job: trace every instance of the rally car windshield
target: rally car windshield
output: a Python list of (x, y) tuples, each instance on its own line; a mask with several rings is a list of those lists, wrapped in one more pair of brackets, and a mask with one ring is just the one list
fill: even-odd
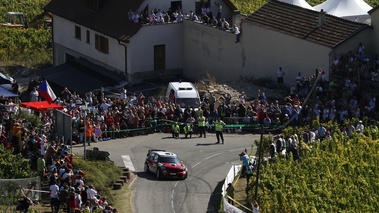
[(159, 162), (164, 163), (180, 163), (180, 160), (178, 158), (174, 157), (160, 157), (160, 158)]

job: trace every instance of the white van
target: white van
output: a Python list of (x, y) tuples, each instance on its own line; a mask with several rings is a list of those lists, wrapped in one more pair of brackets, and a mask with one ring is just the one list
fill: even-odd
[(200, 97), (198, 92), (191, 82), (170, 82), (168, 85), (166, 93), (166, 100), (172, 103), (173, 101), (175, 104), (179, 104), (181, 108), (186, 108), (187, 106), (192, 107), (196, 109), (199, 108), (200, 104)]

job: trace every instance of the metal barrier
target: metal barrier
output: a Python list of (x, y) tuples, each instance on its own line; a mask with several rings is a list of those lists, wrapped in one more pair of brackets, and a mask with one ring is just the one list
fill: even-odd
[[(102, 133), (115, 133), (136, 134), (146, 134), (157, 132), (161, 132), (170, 133), (172, 124), (176, 122), (174, 120), (158, 119), (151, 119), (149, 120), (145, 120), (143, 126), (130, 128), (122, 130), (102, 130)], [(225, 124), (224, 130), (227, 132), (241, 133), (245, 130), (250, 130), (259, 129), (261, 125), (257, 121), (256, 117), (225, 117), (223, 120)], [(206, 125), (211, 132), (214, 131), (214, 120), (208, 117)], [(178, 122), (178, 126), (179, 125), (182, 133), (183, 127), (188, 124), (185, 122)], [(197, 122), (192, 124), (194, 128), (195, 132), (196, 132), (198, 126)]]

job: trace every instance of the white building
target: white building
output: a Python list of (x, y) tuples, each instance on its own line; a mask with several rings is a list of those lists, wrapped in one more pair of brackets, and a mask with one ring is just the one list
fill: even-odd
[[(297, 73), (302, 72), (303, 76), (309, 76), (314, 73), (316, 68), (322, 68), (328, 75), (330, 66), (334, 58), (350, 51), (356, 51), (360, 42), (371, 43), (372, 33), (372, 28), (368, 25), (351, 21), (297, 6), (274, 0), (270, 1), (245, 19), (241, 20), (239, 13), (229, 0), (221, 0), (216, 4), (212, 1), (175, 1), (171, 2), (166, 0), (155, 1), (94, 0), (52, 0), (45, 9), (53, 15), (53, 35), (54, 65), (59, 65), (79, 57), (83, 57), (92, 62), (108, 69), (124, 75), (126, 80), (130, 82), (148, 78), (156, 78), (175, 75), (182, 75), (193, 80), (200, 80), (208, 74), (220, 81), (231, 80), (238, 80), (242, 77), (267, 78), (276, 79), (276, 71), (280, 65), (286, 71), (285, 84), (293, 84)], [(218, 4), (222, 6), (222, 16), (238, 24), (240, 20), (243, 33), (240, 43), (236, 43), (236, 35), (198, 22), (186, 20), (182, 23), (147, 25), (136, 24), (128, 20), (128, 11), (150, 11), (154, 9), (182, 8), (183, 12), (196, 11), (200, 13), (200, 6), (210, 4), (215, 16)], [(366, 46), (366, 53), (373, 53), (372, 47)]]
[(167, 11), (171, 8), (183, 11), (183, 14), (192, 11), (201, 12), (201, 7), (209, 5), (215, 16), (219, 4), (222, 8), (222, 17), (231, 18), (234, 5), (228, 0), (212, 1), (174, 1), (162, 0), (158, 1), (150, 0), (135, 0), (131, 1), (125, 0), (53, 0), (44, 8), (53, 16), (53, 43), (54, 65), (57, 66), (76, 59), (82, 57), (109, 70), (124, 74), (127, 81), (137, 81), (141, 79), (182, 74), (183, 64), (183, 23), (145, 25), (134, 23), (127, 18), (130, 11), (139, 13), (144, 12), (148, 13), (155, 9), (163, 11)]

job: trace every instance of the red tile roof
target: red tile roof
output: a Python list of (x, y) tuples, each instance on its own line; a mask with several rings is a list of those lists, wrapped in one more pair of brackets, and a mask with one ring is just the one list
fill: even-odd
[(354, 22), (348, 20), (325, 14), (325, 23), (320, 27), (318, 27), (320, 12), (307, 9), (275, 0), (272, 0), (250, 15), (244, 21), (252, 23), (255, 25), (277, 31), (302, 39), (329, 47), (334, 47), (357, 33), (370, 26), (362, 23)]
[(128, 20), (128, 12), (131, 10), (136, 11), (143, 1), (144, 0), (108, 0), (102, 1), (103, 5), (99, 11), (92, 10), (84, 6), (84, 0), (51, 0), (45, 7), (44, 9), (49, 12), (60, 17), (89, 28), (103, 34), (121, 41), (126, 41), (137, 32), (141, 28), (141, 24), (136, 24)]

